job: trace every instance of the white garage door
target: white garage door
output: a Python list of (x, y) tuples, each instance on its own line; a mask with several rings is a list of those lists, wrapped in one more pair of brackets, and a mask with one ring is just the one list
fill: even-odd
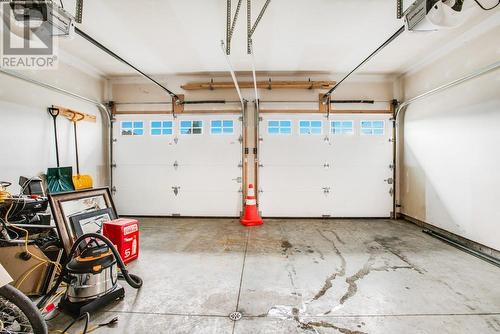
[(259, 161), (259, 207), (264, 217), (389, 217), (392, 210), (392, 168), (392, 123), (388, 114), (331, 114), (329, 121), (324, 114), (262, 114), (259, 130), (261, 139)]
[(241, 141), (241, 122), (238, 115), (228, 114), (182, 114), (173, 119), (172, 115), (118, 115), (114, 124), (114, 162), (116, 166), (113, 170), (115, 191), (114, 198), (119, 213), (123, 215), (153, 215), (212, 216), (238, 216), (241, 210), (241, 158), (242, 154)]

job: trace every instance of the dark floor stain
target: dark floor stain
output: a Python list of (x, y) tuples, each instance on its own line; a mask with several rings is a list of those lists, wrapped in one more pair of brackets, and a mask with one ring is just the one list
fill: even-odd
[(307, 326), (313, 327), (317, 327), (330, 328), (334, 329), (341, 333), (346, 334), (366, 334), (368, 333), (356, 330), (351, 330), (347, 328), (339, 327), (333, 324), (323, 321), (315, 321), (311, 322), (306, 322)]
[(288, 253), (286, 252), (293, 247), (291, 243), (287, 240), (282, 240), (281, 243), (282, 253), (284, 254)]
[(314, 253), (314, 250), (310, 249), (309, 250), (308, 248), (307, 253)]
[(375, 255), (371, 254), (364, 266), (353, 275), (346, 278), (345, 280), (348, 285), (348, 289), (344, 295), (340, 298), (339, 303), (343, 304), (357, 293), (358, 289), (357, 282), (365, 277), (374, 271), (386, 271), (393, 270), (395, 271), (401, 269), (414, 270), (413, 266), (390, 266), (386, 264), (382, 266), (374, 267)]
[(351, 330), (347, 328), (340, 327), (328, 322), (324, 321), (312, 321), (304, 322), (300, 320), (299, 308), (293, 308), (292, 313), (293, 319), (298, 323), (298, 327), (305, 330), (310, 331), (317, 333), (316, 328), (317, 327), (327, 328), (331, 328), (336, 330), (341, 333), (346, 334), (367, 334), (367, 333), (360, 331), (355, 330)]
[(425, 270), (413, 264), (401, 251), (394, 247), (393, 243), (401, 243), (401, 239), (397, 237), (388, 237), (378, 236), (373, 240), (379, 244), (387, 251), (391, 253), (397, 257), (402, 261), (409, 265), (412, 269), (420, 274), (424, 274)]
[[(329, 276), (327, 277), (323, 286), (316, 294), (313, 298), (313, 300), (317, 300), (323, 296), (324, 296), (327, 291), (333, 286), (332, 283), (338, 276), (344, 276), (346, 272), (346, 261), (344, 257), (333, 240), (329, 238), (321, 231), (317, 230), (320, 235), (331, 244), (335, 252), (339, 257), (341, 261), (341, 267)], [(336, 235), (333, 231), (332, 234)], [(338, 236), (336, 236), (338, 241)]]

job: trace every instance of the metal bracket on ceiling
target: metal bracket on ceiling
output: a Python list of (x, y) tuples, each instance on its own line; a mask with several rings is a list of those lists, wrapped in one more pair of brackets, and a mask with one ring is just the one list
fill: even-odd
[(82, 23), (83, 15), (83, 0), (77, 0), (76, 2), (76, 6), (75, 19), (77, 23)]
[(230, 56), (231, 41), (235, 26), (239, 13), (241, 6), (242, 0), (238, 0), (238, 2), (233, 20), (231, 17), (231, 4), (232, 0), (227, 0), (227, 4), (226, 9), (227, 9), (226, 24), (226, 54)]
[(267, 8), (271, 1), (272, 0), (266, 0), (266, 1), (261, 10), (256, 20), (252, 26), (251, 21), (251, 0), (247, 0), (247, 53), (251, 55), (252, 49), (252, 37)]

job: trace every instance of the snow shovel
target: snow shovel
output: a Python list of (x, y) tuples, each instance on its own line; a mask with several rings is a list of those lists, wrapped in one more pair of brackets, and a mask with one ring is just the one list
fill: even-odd
[(55, 141), (57, 168), (48, 168), (47, 173), (47, 177), (48, 193), (54, 193), (65, 192), (74, 190), (72, 180), (72, 167), (60, 167), (59, 154), (58, 148), (57, 125), (57, 118), (59, 114), (59, 110), (56, 108), (48, 108), (49, 113), (53, 118)]
[[(74, 137), (76, 157), (76, 164), (77, 174), (72, 177), (73, 183), (75, 190), (87, 189), (93, 187), (93, 181), (91, 176), (89, 175), (80, 174), (79, 163), (78, 145), (77, 136), (77, 122), (83, 119), (85, 117), (76, 113), (72, 120), (74, 129)], [(77, 115), (82, 117), (80, 119), (76, 119)]]

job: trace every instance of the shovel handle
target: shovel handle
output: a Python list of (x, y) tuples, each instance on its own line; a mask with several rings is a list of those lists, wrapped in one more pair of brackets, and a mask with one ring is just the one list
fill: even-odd
[(53, 120), (54, 128), (54, 135), (55, 139), (56, 155), (57, 167), (60, 167), (59, 154), (58, 146), (57, 127), (57, 118), (60, 112), (58, 108), (50, 107), (48, 109), (48, 113), (52, 116)]

